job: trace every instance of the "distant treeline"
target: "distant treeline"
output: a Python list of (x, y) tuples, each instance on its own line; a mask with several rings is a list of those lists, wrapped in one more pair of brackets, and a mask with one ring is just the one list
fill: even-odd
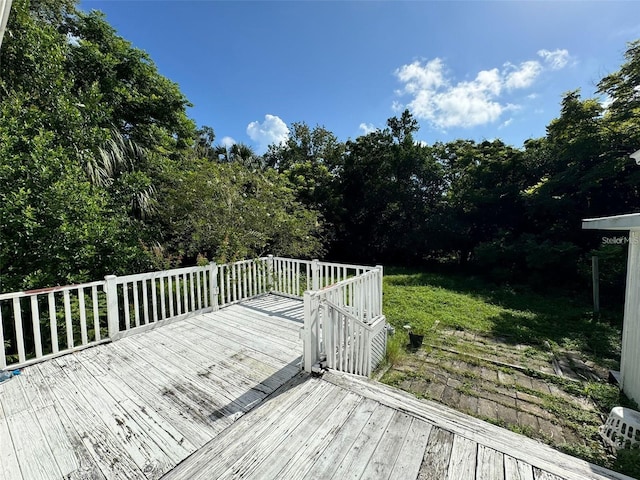
[(14, 1), (0, 55), (0, 292), (91, 280), (110, 273), (126, 273), (209, 260), (226, 261), (270, 253), (300, 257), (323, 257), (354, 262), (411, 265), (454, 264), (499, 282), (525, 283), (538, 287), (584, 286), (589, 280), (590, 255), (598, 253), (604, 266), (603, 287), (619, 292), (624, 281), (624, 245), (601, 241), (603, 235), (580, 230), (583, 218), (640, 211), (640, 168), (628, 156), (640, 148), (640, 42), (630, 42), (622, 68), (598, 83), (599, 99), (582, 99), (578, 90), (563, 97), (558, 118), (548, 124), (546, 137), (526, 141), (522, 149), (509, 146), (498, 140), (479, 142), (464, 140), (426, 145), (414, 139), (419, 126), (408, 110), (388, 120), (387, 127), (342, 143), (327, 128), (294, 122), (289, 140), (258, 156), (246, 145), (216, 146), (214, 130), (197, 126), (185, 113), (189, 103), (176, 84), (160, 75), (148, 55), (117, 35), (99, 12), (80, 12), (73, 0)]

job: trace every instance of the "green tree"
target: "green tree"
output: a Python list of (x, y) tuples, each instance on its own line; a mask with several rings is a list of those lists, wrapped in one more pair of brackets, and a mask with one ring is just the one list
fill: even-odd
[(429, 247), (431, 236), (429, 228), (431, 214), (440, 201), (443, 192), (442, 171), (432, 156), (430, 148), (414, 141), (413, 134), (418, 127), (408, 111), (399, 118), (393, 118), (388, 121), (389, 128), (372, 132), (347, 143), (340, 180), (340, 190), (343, 196), (339, 237), (335, 250), (336, 255), (343, 257), (351, 256), (363, 261), (388, 261), (406, 263), (421, 259)]
[(326, 233), (325, 242), (329, 245), (335, 240), (337, 231), (340, 227), (340, 214), (342, 206), (342, 194), (339, 185), (345, 146), (332, 132), (321, 126), (311, 128), (304, 122), (291, 124), (289, 138), (284, 144), (270, 145), (264, 157), (264, 163), (266, 167), (274, 168), (286, 176), (293, 186), (297, 199), (308, 208), (319, 212)]
[(240, 163), (219, 163), (205, 162), (192, 170), (179, 173), (165, 195), (169, 200), (160, 207), (160, 216), (163, 220), (165, 236), (163, 243), (180, 256), (192, 259), (199, 255), (222, 262), (260, 256), (269, 253), (307, 258), (322, 253), (321, 230), (316, 212), (307, 209), (296, 200), (294, 192), (286, 178), (272, 169), (257, 171), (248, 168)]

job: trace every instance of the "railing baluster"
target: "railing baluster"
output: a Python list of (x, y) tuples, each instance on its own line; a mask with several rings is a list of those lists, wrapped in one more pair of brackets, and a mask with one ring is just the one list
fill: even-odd
[(48, 302), (49, 316), (51, 337), (52, 347), (52, 353), (58, 353), (59, 349), (56, 308), (55, 301), (55, 296), (54, 292), (49, 292), (48, 297)]
[(190, 292), (190, 296), (191, 306), (190, 311), (194, 311), (197, 310), (196, 306), (195, 295), (195, 291), (194, 276), (193, 272), (190, 272), (189, 275)]
[(148, 290), (147, 286), (148, 280), (143, 278), (142, 283), (142, 290), (143, 310), (143, 314), (144, 324), (149, 324), (150, 318), (149, 314), (148, 295)]
[(206, 302), (206, 296), (202, 289), (201, 277), (204, 275), (204, 271), (201, 272), (197, 272), (196, 275), (196, 286), (198, 294), (197, 297), (197, 302), (198, 308), (199, 310), (203, 308), (202, 306), (203, 294)]
[(189, 300), (188, 293), (188, 277), (186, 273), (182, 275), (183, 287), (183, 313), (188, 313), (190, 310)]
[(174, 278), (175, 291), (176, 307), (176, 315), (180, 315), (182, 312), (182, 294), (180, 280), (180, 275), (175, 275)]
[(39, 316), (40, 316), (38, 304), (38, 299), (36, 295), (32, 295), (30, 299), (31, 307), (31, 312), (33, 332), (35, 352), (36, 359), (43, 356), (41, 337), (40, 326)]
[(97, 286), (93, 284), (91, 293), (92, 297), (92, 306), (94, 326), (94, 337), (95, 341), (101, 341), (100, 322), (99, 314), (98, 293)]
[(257, 265), (258, 260), (253, 260), (250, 265), (252, 274), (252, 285), (253, 295), (255, 296), (260, 295), (260, 291), (258, 287), (258, 263)]
[(240, 298), (240, 280), (241, 282), (240, 276), (239, 267), (237, 263), (233, 263), (233, 269), (234, 277), (233, 275), (234, 285), (234, 297), (233, 302), (238, 301)]
[(129, 300), (128, 283), (122, 283), (123, 296), (123, 300), (125, 320), (125, 330), (129, 330), (131, 326), (130, 323), (130, 307)]
[(244, 299), (248, 297), (248, 280), (247, 263), (242, 263), (241, 266), (243, 281), (242, 286), (243, 284), (243, 290), (242, 294), (241, 299)]
[(133, 291), (132, 289), (134, 308), (134, 317), (135, 325), (136, 327), (140, 326), (139, 303), (138, 281), (137, 281), (132, 282)]
[(85, 346), (88, 342), (87, 324), (86, 319), (86, 314), (84, 292), (84, 288), (80, 286), (77, 290), (80, 321), (81, 344)]
[(24, 340), (21, 308), (20, 299), (16, 297), (13, 299), (14, 325), (15, 325), (16, 341), (18, 351), (19, 361), (23, 363), (26, 359)]
[(157, 297), (156, 284), (157, 286), (156, 280), (158, 280), (154, 277), (153, 276), (150, 280), (152, 306), (153, 312), (153, 321), (156, 322), (158, 321), (158, 306)]
[(289, 261), (289, 283), (288, 287), (287, 294), (292, 295), (294, 291), (295, 273), (295, 262), (293, 261)]
[(74, 347), (73, 329), (72, 320), (72, 314), (70, 302), (70, 295), (69, 290), (63, 290), (63, 299), (65, 318), (65, 325), (66, 329), (67, 343), (66, 348), (68, 349)]
[(172, 277), (168, 275), (167, 280), (167, 289), (169, 304), (169, 317), (173, 317), (174, 315), (174, 299), (173, 290)]
[(165, 319), (166, 317), (166, 305), (165, 290), (165, 286), (164, 277), (160, 277), (160, 291), (161, 313), (161, 319)]

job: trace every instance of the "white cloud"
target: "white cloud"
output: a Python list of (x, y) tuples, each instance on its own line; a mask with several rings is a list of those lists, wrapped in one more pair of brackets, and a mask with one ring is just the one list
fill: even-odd
[(437, 58), (423, 64), (417, 61), (409, 65), (405, 65), (396, 70), (395, 74), (404, 85), (403, 93), (414, 98), (406, 105), (418, 118), (426, 119), (439, 128), (462, 126), (468, 127), (486, 123), (496, 120), (505, 108), (493, 100), (501, 92), (502, 82), (499, 71), (495, 69), (479, 72), (474, 80), (462, 82), (452, 85), (445, 75), (444, 64), (441, 59)]
[(556, 70), (564, 68), (567, 64), (570, 58), (569, 53), (566, 49), (557, 49), (553, 51), (542, 49), (537, 52), (540, 57), (544, 59), (545, 63), (547, 63), (551, 69)]
[(233, 145), (237, 143), (236, 140), (229, 136), (226, 136), (222, 138), (220, 142), (224, 147), (228, 149), (229, 148)]
[(376, 129), (376, 127), (372, 124), (368, 124), (363, 122), (359, 125), (359, 129), (362, 130), (362, 131), (364, 135), (368, 135), (370, 133), (375, 131)]
[(507, 68), (513, 69), (507, 73), (505, 79), (505, 86), (509, 89), (519, 89), (526, 88), (532, 85), (535, 80), (542, 71), (542, 67), (540, 63), (536, 61), (528, 61), (521, 63), (519, 67), (515, 67), (507, 63)]
[(262, 123), (256, 121), (249, 123), (246, 130), (248, 135), (253, 141), (258, 143), (258, 149), (260, 152), (264, 152), (270, 144), (279, 144), (285, 142), (289, 136), (289, 130), (284, 121), (277, 116), (276, 115), (266, 114), (265, 119)]
[[(424, 62), (417, 61), (399, 67), (394, 73), (403, 86), (396, 95), (409, 97), (409, 101), (406, 105), (418, 119), (428, 120), (436, 128), (445, 129), (453, 127), (472, 127), (498, 121), (504, 113), (520, 107), (502, 99), (504, 94), (530, 87), (546, 68), (554, 70), (565, 66), (569, 58), (567, 50), (558, 50), (551, 52), (542, 49), (538, 53), (544, 60), (544, 64), (537, 60), (529, 60), (516, 65), (506, 62), (501, 69), (495, 68), (478, 72), (473, 80), (454, 82), (451, 78), (442, 59), (438, 58)], [(398, 101), (394, 101), (392, 107), (396, 111), (403, 105)], [(508, 119), (503, 126), (508, 126)]]
[[(392, 110), (397, 113), (400, 112), (404, 111), (405, 107), (403, 104), (395, 100), (392, 103)], [(396, 95), (402, 95), (402, 92), (400, 91), (396, 91)]]
[(513, 122), (513, 118), (509, 118), (501, 124), (499, 128), (501, 129), (509, 126)]
[(418, 60), (409, 65), (404, 65), (396, 70), (396, 75), (401, 82), (405, 83), (404, 91), (408, 93), (415, 93), (421, 90), (435, 90), (445, 85), (446, 81), (444, 75), (444, 65), (441, 59), (437, 58), (428, 62), (423, 67)]

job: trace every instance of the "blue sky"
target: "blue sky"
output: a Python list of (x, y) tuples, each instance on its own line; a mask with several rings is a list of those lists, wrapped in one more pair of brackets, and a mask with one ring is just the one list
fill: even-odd
[(214, 127), (217, 143), (244, 142), (262, 153), (268, 144), (285, 139), (290, 123), (303, 121), (311, 126), (323, 125), (341, 140), (353, 139), (373, 128), (385, 128), (386, 119), (409, 107), (422, 127), (415, 137), (428, 143), (463, 138), (477, 141), (498, 138), (519, 148), (526, 139), (544, 136), (547, 124), (558, 115), (563, 93), (580, 88), (584, 97), (593, 97), (598, 80), (621, 67), (627, 42), (640, 38), (640, 1), (415, 1), (411, 2), (343, 1), (175, 1), (83, 0), (80, 8), (101, 10), (119, 34), (149, 54), (161, 73), (177, 83), (193, 105), (188, 114), (199, 124)]

